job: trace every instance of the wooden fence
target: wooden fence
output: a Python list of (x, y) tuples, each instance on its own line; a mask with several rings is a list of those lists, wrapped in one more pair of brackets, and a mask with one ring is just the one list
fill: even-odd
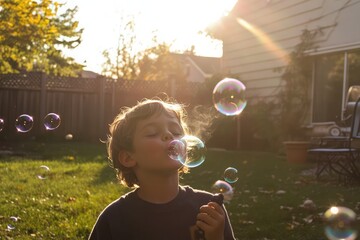
[[(72, 134), (74, 139), (85, 140), (93, 140), (106, 139), (107, 127), (122, 106), (133, 106), (138, 101), (144, 98), (151, 98), (155, 96), (159, 96), (163, 93), (171, 97), (174, 97), (178, 102), (188, 104), (200, 104), (203, 99), (198, 91), (202, 88), (201, 84), (195, 83), (184, 83), (180, 84), (173, 81), (135, 81), (115, 80), (102, 77), (96, 78), (87, 78), (53, 77), (40, 72), (32, 72), (23, 74), (4, 74), (0, 75), (0, 116), (4, 121), (5, 125), (0, 134), (0, 139), (8, 139), (29, 138), (47, 136), (63, 137), (67, 134)], [(23, 133), (16, 132), (15, 124), (16, 118), (22, 114), (27, 114), (32, 116), (34, 120), (34, 125), (30, 132)], [(56, 130), (50, 131), (45, 130), (43, 123), (44, 117), (51, 112), (59, 114), (61, 118), (61, 124)]]

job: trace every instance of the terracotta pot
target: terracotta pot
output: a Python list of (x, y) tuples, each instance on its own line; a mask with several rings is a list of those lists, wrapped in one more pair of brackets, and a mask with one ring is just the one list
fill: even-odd
[(304, 141), (288, 141), (284, 142), (286, 152), (287, 160), (288, 162), (297, 163), (305, 163), (307, 160), (307, 151), (310, 145), (310, 142)]

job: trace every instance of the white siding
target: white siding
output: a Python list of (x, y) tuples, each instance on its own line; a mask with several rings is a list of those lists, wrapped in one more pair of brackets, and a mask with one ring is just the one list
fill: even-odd
[(329, 29), (329, 33), (327, 34), (325, 39), (320, 43), (319, 42), (319, 47), (316, 51), (319, 53), (331, 51), (337, 51), (347, 49), (360, 48), (360, 0), (352, 1), (343, 1), (349, 4), (342, 6), (341, 11), (335, 9), (331, 4), (327, 3), (326, 7), (328, 7), (326, 12), (324, 12), (325, 17), (321, 20), (321, 24), (325, 24), (325, 21), (333, 21), (334, 27)]
[[(286, 57), (300, 41), (300, 36), (305, 29), (312, 30), (320, 28), (324, 34), (318, 37), (317, 42), (318, 50), (347, 46), (360, 46), (360, 0), (273, 0), (269, 1), (265, 0), (239, 0), (238, 9), (236, 10), (241, 17), (261, 32), (265, 38), (259, 39), (255, 35), (239, 24), (235, 24), (229, 27), (230, 31), (225, 32), (222, 37), (223, 43), (223, 66), (224, 70), (234, 74), (238, 74), (247, 87), (247, 94), (249, 98), (263, 98), (274, 97), (278, 92), (281, 85), (280, 72), (274, 72), (275, 68), (282, 67), (287, 64)], [(266, 44), (270, 38), (272, 45)]]

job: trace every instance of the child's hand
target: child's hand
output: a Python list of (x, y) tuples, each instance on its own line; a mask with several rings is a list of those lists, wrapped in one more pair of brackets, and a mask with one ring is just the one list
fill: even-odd
[(197, 220), (196, 225), (201, 229), (204, 231), (206, 240), (220, 240), (224, 239), (225, 218), (225, 214), (221, 206), (218, 204), (214, 202), (210, 202), (206, 205), (204, 205), (200, 207), (200, 212), (197, 216)]

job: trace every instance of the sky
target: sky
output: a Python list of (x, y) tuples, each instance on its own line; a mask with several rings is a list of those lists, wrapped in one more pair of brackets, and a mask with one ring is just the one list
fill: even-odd
[(196, 55), (215, 57), (222, 57), (222, 45), (221, 41), (211, 39), (203, 35), (199, 35), (198, 32), (204, 30), (207, 26), (228, 13), (232, 8), (237, 0), (104, 0), (100, 1), (78, 0), (68, 0), (65, 4), (65, 8), (78, 6), (78, 11), (75, 17), (79, 22), (80, 28), (84, 28), (82, 38), (82, 42), (76, 49), (63, 51), (66, 55), (74, 58), (79, 63), (86, 65), (85, 69), (101, 73), (101, 66), (105, 60), (101, 53), (107, 49), (110, 53), (115, 51), (120, 34), (121, 19), (129, 19), (130, 15), (135, 17), (138, 36), (144, 46), (151, 43), (152, 32), (156, 31), (156, 34), (159, 40), (169, 43), (173, 46), (172, 51), (184, 51), (194, 45)]

